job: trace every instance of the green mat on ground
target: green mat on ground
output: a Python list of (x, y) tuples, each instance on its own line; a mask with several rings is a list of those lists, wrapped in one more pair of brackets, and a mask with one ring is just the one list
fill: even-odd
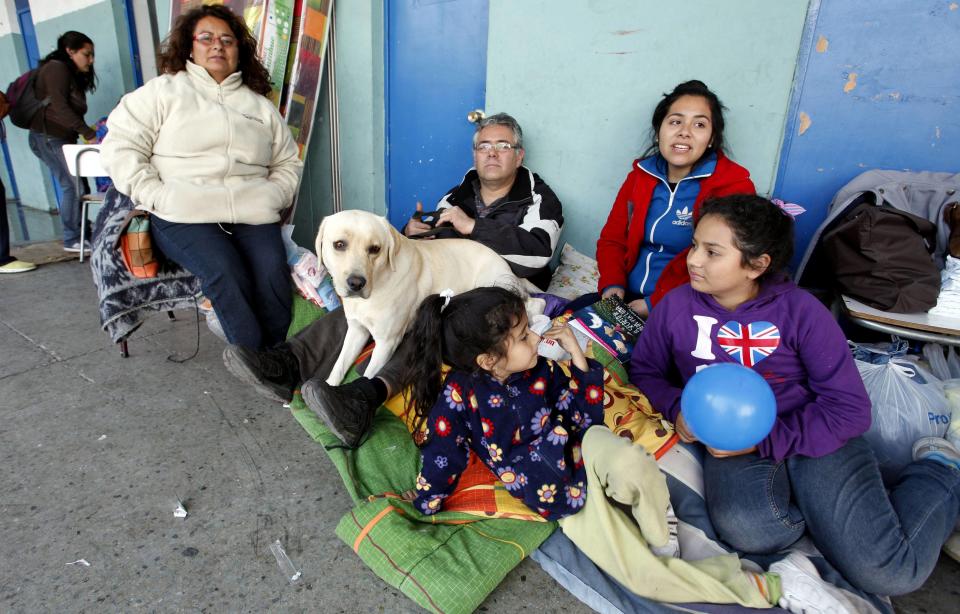
[[(381, 578), (430, 611), (453, 613), (474, 611), (512, 569), (541, 544), (556, 529), (556, 524), (508, 519), (482, 519), (474, 515), (446, 512), (424, 517), (398, 494), (413, 488), (420, 466), (419, 452), (402, 421), (385, 408), (379, 408), (370, 437), (356, 450), (345, 449), (305, 405), (298, 393), (291, 404), (291, 412), (310, 437), (322, 445), (337, 469), (356, 506), (340, 520), (335, 533)], [(291, 335), (323, 315), (325, 311), (296, 296), (290, 330)], [(346, 379), (356, 378), (353, 369)]]

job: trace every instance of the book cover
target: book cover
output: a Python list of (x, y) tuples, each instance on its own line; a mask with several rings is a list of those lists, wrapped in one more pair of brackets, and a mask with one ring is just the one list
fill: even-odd
[(581, 309), (573, 313), (569, 322), (575, 332), (597, 343), (622, 363), (629, 361), (637, 338), (644, 328), (644, 320), (628, 307), (619, 297), (613, 296)]

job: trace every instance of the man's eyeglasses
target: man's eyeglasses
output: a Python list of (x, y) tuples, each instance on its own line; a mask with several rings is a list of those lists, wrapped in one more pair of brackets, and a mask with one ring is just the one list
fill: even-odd
[(498, 153), (504, 153), (519, 149), (519, 146), (504, 141), (500, 141), (493, 143), (485, 141), (475, 145), (474, 149), (478, 152), (488, 154), (494, 151)]
[(213, 45), (215, 40), (218, 39), (222, 47), (226, 48), (234, 46), (237, 42), (236, 36), (228, 35), (221, 35), (217, 36), (209, 32), (201, 32), (193, 37), (194, 40), (204, 46), (209, 46)]

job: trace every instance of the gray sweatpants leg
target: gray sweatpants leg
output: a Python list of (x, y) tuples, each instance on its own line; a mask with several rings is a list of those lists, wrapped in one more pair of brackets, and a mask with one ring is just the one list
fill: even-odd
[[(287, 341), (300, 366), (300, 373), (302, 381), (318, 377), (325, 380), (329, 375), (338, 358), (347, 330), (347, 322), (342, 307), (317, 320)], [(409, 341), (406, 337), (398, 347), (393, 356), (377, 375), (387, 384), (391, 394), (395, 394), (405, 386), (402, 380), (402, 364), (398, 358)], [(360, 365), (361, 373), (365, 368), (369, 358)]]

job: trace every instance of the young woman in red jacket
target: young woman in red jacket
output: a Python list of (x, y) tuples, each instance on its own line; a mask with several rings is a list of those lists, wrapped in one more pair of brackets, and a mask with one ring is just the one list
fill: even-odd
[(685, 258), (701, 203), (712, 197), (734, 194), (755, 194), (755, 189), (748, 171), (724, 156), (724, 129), (723, 106), (716, 95), (701, 81), (693, 80), (680, 84), (663, 98), (655, 108), (651, 122), (653, 141), (641, 159), (637, 159), (622, 186), (598, 240), (596, 252), (600, 276), (598, 290), (601, 296), (619, 295), (641, 316), (646, 317), (652, 307), (667, 291), (688, 281)]

